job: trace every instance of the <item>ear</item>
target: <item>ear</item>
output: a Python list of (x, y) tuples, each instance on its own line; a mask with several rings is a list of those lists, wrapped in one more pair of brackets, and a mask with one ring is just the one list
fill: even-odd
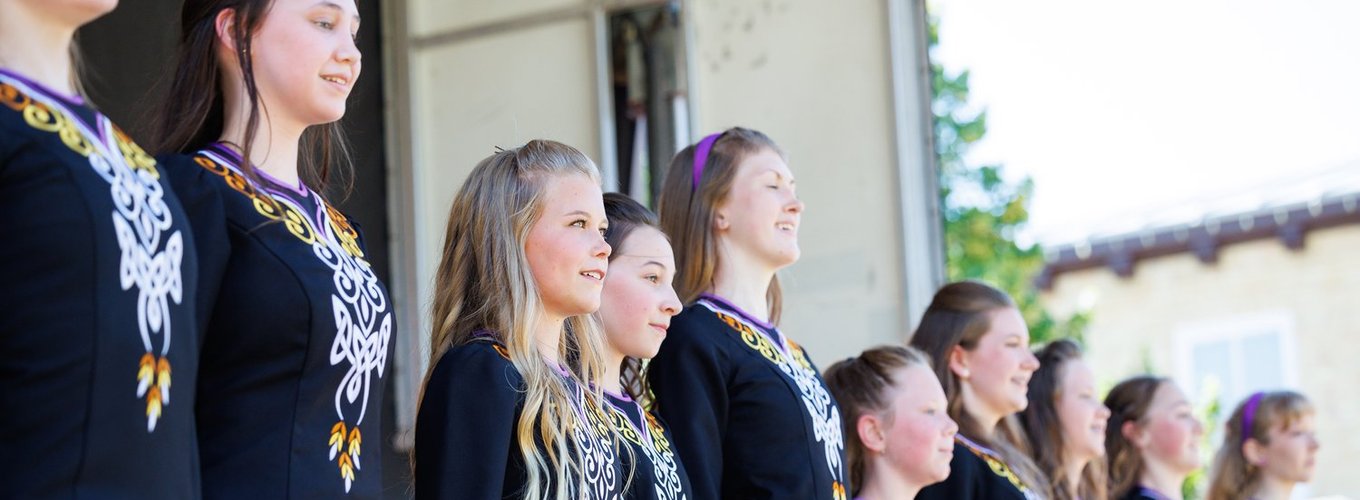
[(967, 355), (967, 351), (960, 346), (956, 345), (949, 350), (947, 362), (950, 370), (957, 378), (966, 380), (970, 377), (969, 360)]
[(1254, 438), (1247, 438), (1241, 446), (1241, 451), (1247, 463), (1260, 467), (1264, 462), (1264, 447)]
[(235, 24), (235, 9), (223, 9), (217, 13), (214, 22), (214, 29), (216, 37), (219, 43), (226, 47), (229, 51), (234, 52), (237, 50), (234, 36)]
[(726, 211), (724, 207), (720, 206), (715, 208), (713, 215), (713, 230), (726, 230), (730, 228), (730, 221), (726, 215)]
[(881, 424), (877, 416), (871, 415), (861, 415), (857, 422), (856, 430), (860, 440), (864, 445), (866, 449), (878, 453), (882, 453), (886, 447), (886, 441)]
[(1125, 421), (1121, 426), (1120, 431), (1125, 440), (1138, 446), (1142, 445), (1141, 441), (1144, 435), (1144, 434), (1138, 426), (1136, 422), (1130, 421)]

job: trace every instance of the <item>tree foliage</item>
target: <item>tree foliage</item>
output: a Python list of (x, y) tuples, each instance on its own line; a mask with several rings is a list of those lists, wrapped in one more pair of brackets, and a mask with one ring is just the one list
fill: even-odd
[[(967, 69), (951, 75), (932, 57), (931, 64), (933, 96), (932, 101), (937, 153), (939, 162), (947, 276), (950, 281), (969, 279), (981, 280), (1007, 291), (1016, 301), (1030, 328), (1033, 341), (1040, 342), (1063, 336), (1080, 339), (1088, 318), (1080, 314), (1063, 321), (1057, 320), (1042, 307), (1034, 280), (1044, 264), (1043, 249), (1036, 243), (1021, 244), (1018, 237), (1028, 222), (1034, 183), (1027, 175), (1016, 179), (1006, 173), (1003, 165), (970, 165), (966, 157), (969, 148), (982, 139), (987, 131), (987, 112), (969, 103), (969, 73)], [(932, 16), (929, 23), (929, 46), (932, 52), (938, 43), (938, 19)]]

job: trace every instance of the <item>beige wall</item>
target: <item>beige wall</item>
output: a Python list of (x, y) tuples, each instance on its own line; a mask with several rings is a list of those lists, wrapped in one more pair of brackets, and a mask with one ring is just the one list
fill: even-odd
[[(912, 23), (919, 0), (789, 0), (770, 2), (702, 0), (682, 3), (687, 31), (693, 133), (706, 133), (737, 124), (769, 133), (787, 152), (808, 208), (801, 227), (803, 259), (782, 275), (786, 290), (785, 328), (823, 367), (873, 344), (901, 340), (908, 330), (902, 261), (916, 256), (911, 265), (938, 269), (937, 253), (903, 248), (903, 210), (919, 219), (912, 229), (926, 233), (934, 197), (911, 201), (922, 206), (904, 208), (902, 190), (914, 187), (933, 194), (934, 189), (915, 180), (928, 178), (929, 162), (902, 159), (928, 155), (924, 102), (906, 102), (914, 95), (924, 100), (921, 57), (909, 47), (893, 60), (887, 15), (890, 5), (898, 14), (898, 45), (921, 39)], [(578, 146), (608, 170), (608, 159), (599, 156), (611, 144), (601, 131), (612, 128), (602, 110), (603, 19), (606, 10), (627, 2), (616, 0), (496, 0), (411, 0), (389, 7), (390, 66), (389, 99), (393, 102), (394, 188), (396, 295), (407, 315), (400, 355), (405, 367), (398, 385), (399, 420), (409, 423), (428, 348), (428, 305), (449, 205), (453, 194), (477, 160), (490, 154), (493, 145), (513, 146), (535, 137), (554, 138)], [(901, 168), (915, 169), (916, 177), (898, 175)], [(916, 249), (931, 244), (923, 239), (912, 242)], [(906, 96), (895, 101), (894, 84)]]
[(846, 1), (792, 0), (774, 3), (707, 0), (692, 3), (698, 133), (705, 134), (738, 124), (766, 132), (785, 149), (807, 207), (800, 230), (802, 260), (782, 273), (786, 302), (783, 330), (808, 348), (817, 363), (823, 367), (873, 344), (903, 339), (906, 332), (901, 264), (901, 241), (894, 150), (892, 95), (885, 2), (865, 0)]
[[(1101, 379), (1109, 386), (1122, 377), (1141, 371), (1146, 358), (1157, 373), (1183, 377), (1184, 356), (1177, 346), (1189, 335), (1262, 322), (1279, 324), (1293, 340), (1285, 344), (1286, 375), (1280, 386), (1291, 386), (1307, 394), (1318, 408), (1317, 429), (1321, 444), (1316, 475), (1309, 492), (1313, 495), (1355, 494), (1360, 491), (1360, 477), (1350, 471), (1352, 464), (1360, 463), (1360, 348), (1360, 272), (1356, 267), (1356, 249), (1360, 247), (1360, 226), (1351, 225), (1309, 232), (1303, 251), (1290, 251), (1278, 240), (1261, 240), (1224, 247), (1217, 264), (1205, 266), (1189, 253), (1137, 262), (1132, 278), (1121, 279), (1106, 267), (1059, 275), (1052, 291), (1043, 296), (1047, 307), (1061, 317), (1088, 306), (1093, 316), (1087, 336), (1089, 358)], [(1196, 382), (1182, 379), (1177, 382), (1187, 388)]]

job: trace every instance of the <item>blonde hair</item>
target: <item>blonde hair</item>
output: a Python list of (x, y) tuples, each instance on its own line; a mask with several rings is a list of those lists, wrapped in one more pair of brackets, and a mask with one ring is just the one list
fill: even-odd
[[(594, 163), (577, 149), (555, 141), (535, 140), (520, 147), (501, 151), (479, 162), (457, 194), (450, 211), (441, 261), (438, 268), (432, 312), (430, 374), (446, 350), (472, 342), (477, 331), (486, 331), (505, 347), (511, 362), (524, 380), (524, 405), (514, 434), (528, 474), (524, 499), (569, 499), (572, 490), (585, 482), (587, 471), (568, 442), (571, 433), (592, 428), (574, 409), (576, 405), (555, 369), (542, 361), (531, 329), (545, 313), (524, 249), (529, 232), (542, 215), (541, 198), (550, 180), (561, 175), (585, 175), (599, 185), (600, 178)], [(604, 372), (600, 328), (590, 314), (566, 318), (558, 353), (576, 382), (600, 380)], [(588, 400), (598, 408), (602, 400), (598, 387), (586, 391)], [(618, 438), (611, 427), (609, 440)], [(544, 442), (545, 454), (535, 443)]]
[(828, 389), (839, 405), (842, 415), (843, 431), (847, 437), (845, 441), (852, 497), (860, 494), (865, 484), (866, 457), (867, 453), (857, 428), (860, 417), (867, 414), (881, 414), (885, 424), (891, 426), (895, 417), (890, 399), (889, 389), (894, 387), (894, 375), (913, 366), (922, 366), (929, 370), (933, 370), (930, 362), (924, 353), (915, 348), (901, 345), (883, 345), (863, 351), (860, 355), (835, 363), (826, 370), (824, 378)]
[[(1210, 500), (1235, 500), (1247, 497), (1260, 487), (1261, 473), (1259, 468), (1249, 463), (1242, 451), (1247, 439), (1252, 439), (1263, 445), (1268, 445), (1270, 441), (1270, 430), (1279, 427), (1287, 427), (1303, 417), (1314, 413), (1313, 405), (1302, 394), (1291, 391), (1256, 393), (1236, 407), (1225, 425), (1224, 432), (1224, 443), (1217, 452), (1212, 470), (1210, 484), (1206, 498)], [(1245, 429), (1244, 422), (1249, 411), (1252, 415), (1249, 421), (1250, 429)], [(1253, 398), (1257, 400), (1255, 405), (1251, 404)]]
[[(782, 151), (766, 134), (737, 126), (721, 133), (713, 143), (697, 183), (694, 178), (695, 144), (684, 148), (671, 160), (658, 202), (658, 212), (662, 231), (671, 238), (677, 267), (674, 287), (682, 303), (691, 304), (702, 293), (712, 288), (718, 264), (717, 240), (713, 232), (714, 215), (717, 207), (729, 194), (739, 163), (749, 156), (767, 150), (783, 155)], [(777, 324), (782, 308), (782, 292), (776, 275), (768, 286), (766, 294), (770, 324)]]

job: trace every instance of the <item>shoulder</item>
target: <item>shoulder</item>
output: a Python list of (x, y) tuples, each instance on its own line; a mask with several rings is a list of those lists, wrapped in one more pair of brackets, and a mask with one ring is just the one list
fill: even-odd
[(490, 341), (476, 340), (462, 345), (452, 347), (442, 355), (431, 373), (429, 384), (432, 389), (438, 385), (455, 386), (470, 390), (474, 385), (484, 391), (500, 393), (505, 392), (518, 393), (523, 385), (523, 378), (511, 362), (503, 346)]

